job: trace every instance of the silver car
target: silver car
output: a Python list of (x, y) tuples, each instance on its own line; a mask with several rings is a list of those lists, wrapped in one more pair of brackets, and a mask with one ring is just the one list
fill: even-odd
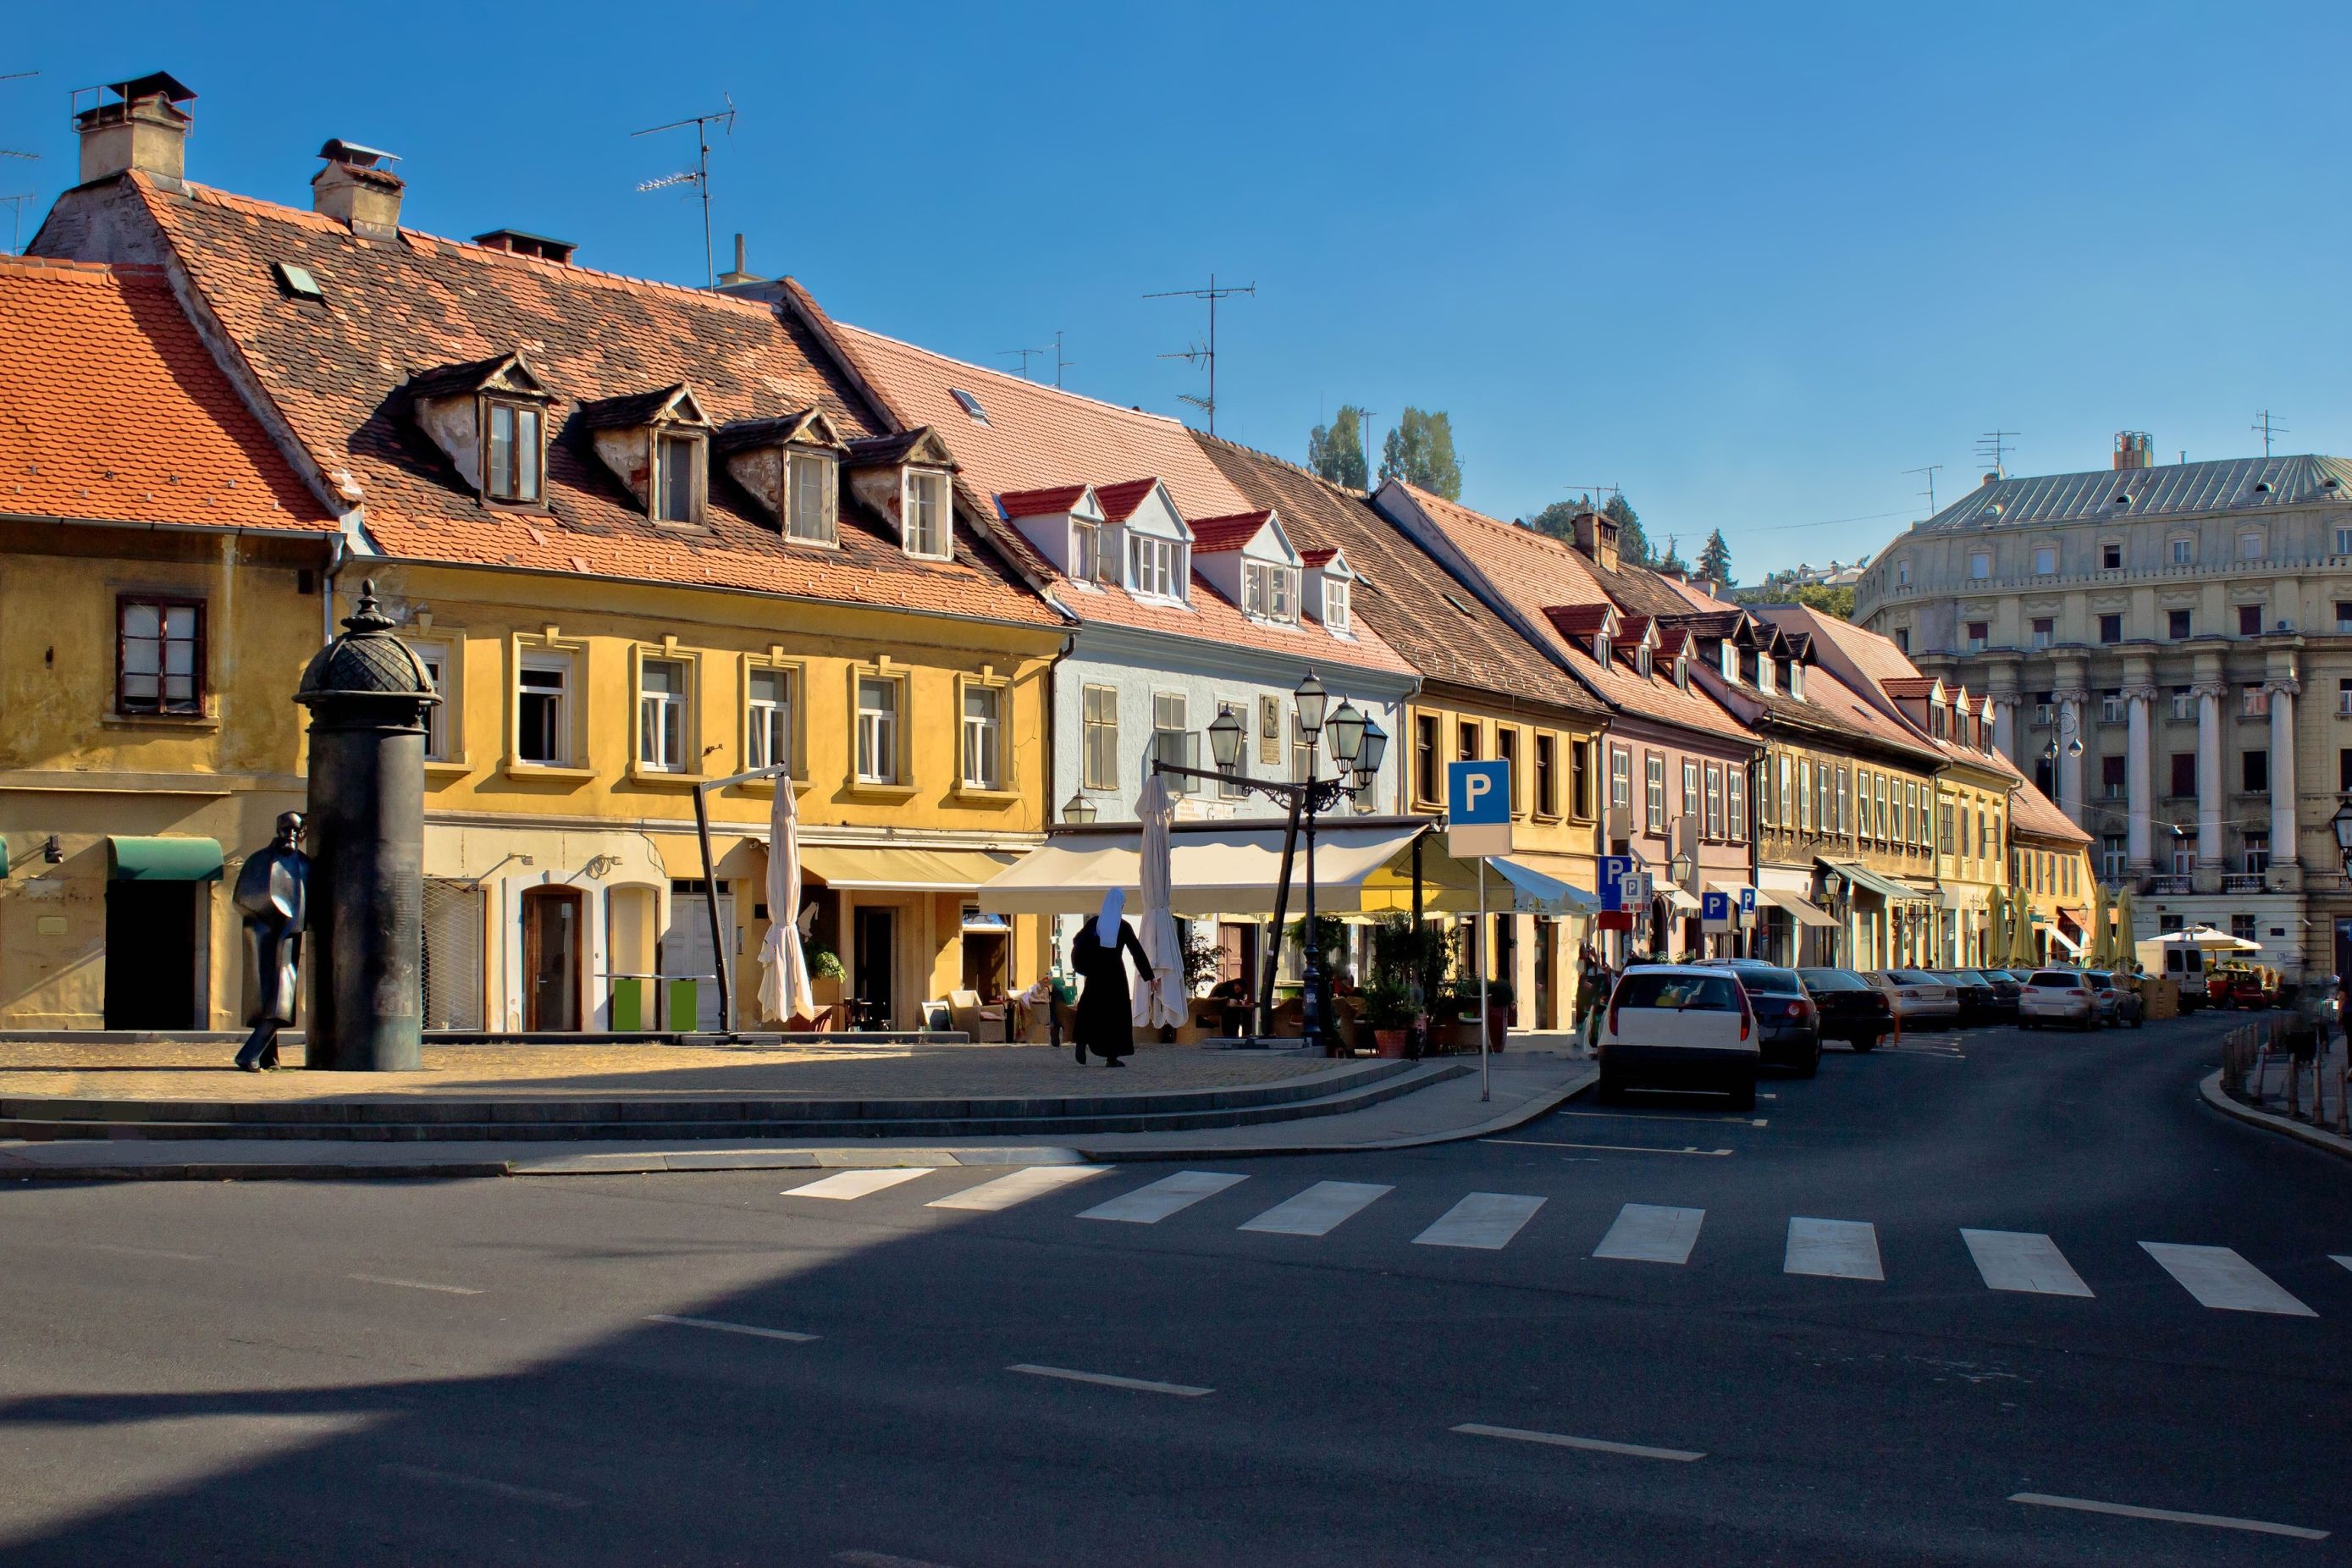
[(1887, 994), (1899, 1027), (1908, 1027), (1957, 1023), (1960, 1011), (1958, 989), (1922, 970), (1904, 968), (1870, 972), (1865, 976)]
[(2020, 994), (2020, 1026), (2029, 1029), (2062, 1025), (2087, 1031), (2107, 1023), (2105, 1007), (2091, 976), (2081, 970), (2054, 968), (2032, 971)]

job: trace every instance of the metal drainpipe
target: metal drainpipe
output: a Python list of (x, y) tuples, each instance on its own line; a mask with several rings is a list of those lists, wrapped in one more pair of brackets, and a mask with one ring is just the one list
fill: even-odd
[(334, 608), (336, 578), (344, 561), (347, 548), (345, 535), (339, 531), (329, 538), (327, 563), (322, 577), (322, 643), (331, 643), (336, 637)]

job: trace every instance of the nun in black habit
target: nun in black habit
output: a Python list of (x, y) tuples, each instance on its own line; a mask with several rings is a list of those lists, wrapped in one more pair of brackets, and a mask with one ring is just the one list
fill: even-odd
[(1138, 970), (1148, 983), (1156, 973), (1136, 932), (1122, 920), (1124, 892), (1115, 889), (1107, 894), (1098, 918), (1083, 927), (1072, 944), (1071, 963), (1085, 983), (1075, 1014), (1076, 1061), (1083, 1066), (1090, 1050), (1103, 1058), (1107, 1067), (1121, 1067), (1133, 1047), (1131, 995), (1124, 956), (1131, 954)]

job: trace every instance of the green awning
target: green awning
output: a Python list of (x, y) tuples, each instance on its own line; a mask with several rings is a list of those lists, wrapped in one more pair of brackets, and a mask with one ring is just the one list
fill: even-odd
[(198, 881), (216, 879), (223, 874), (223, 850), (216, 840), (207, 837), (109, 837), (110, 878), (115, 879)]

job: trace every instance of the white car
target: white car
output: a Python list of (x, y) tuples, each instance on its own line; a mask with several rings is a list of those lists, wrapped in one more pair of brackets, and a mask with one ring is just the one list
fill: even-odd
[(2020, 994), (2020, 1025), (2028, 1029), (2063, 1024), (2086, 1032), (2105, 1021), (2100, 994), (2090, 974), (2079, 970), (2053, 968), (2032, 972)]
[(1600, 1100), (1613, 1100), (1630, 1081), (1717, 1089), (1730, 1095), (1735, 1110), (1754, 1108), (1760, 1044), (1754, 1007), (1734, 972), (1680, 964), (1632, 967), (1619, 979), (1605, 1008), (1598, 1047)]
[(1906, 1027), (1956, 1023), (1960, 1014), (1959, 990), (1925, 971), (1906, 968), (1870, 972), (1867, 977), (1887, 994), (1899, 1026)]

